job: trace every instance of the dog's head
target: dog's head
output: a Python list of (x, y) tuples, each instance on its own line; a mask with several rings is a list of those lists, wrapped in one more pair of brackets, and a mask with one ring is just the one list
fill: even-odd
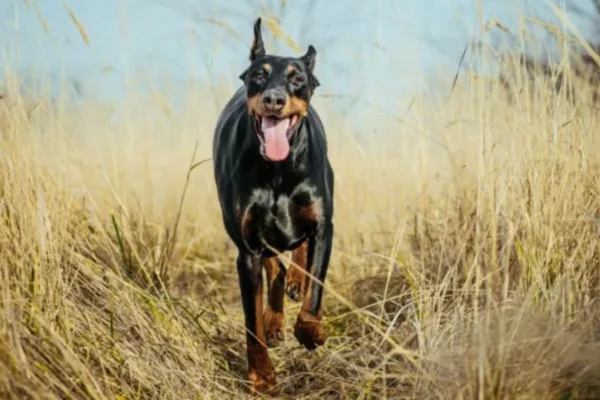
[(288, 157), (290, 150), (290, 141), (308, 112), (310, 99), (319, 82), (313, 73), (316, 59), (316, 49), (311, 44), (303, 56), (296, 58), (267, 55), (264, 46), (261, 33), (261, 19), (257, 18), (254, 27), (254, 39), (250, 53), (250, 66), (240, 75), (240, 79), (244, 81), (248, 105), (248, 111), (254, 122), (254, 127), (260, 142), (260, 151), (263, 157), (270, 161), (281, 161)]

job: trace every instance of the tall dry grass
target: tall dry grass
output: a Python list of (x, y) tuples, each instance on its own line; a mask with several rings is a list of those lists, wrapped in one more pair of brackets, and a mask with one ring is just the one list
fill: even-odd
[[(455, 89), (449, 103), (434, 111), (420, 97), (402, 121), (392, 118), (385, 129), (374, 135), (368, 148), (361, 147), (342, 117), (329, 111), (326, 99), (316, 99), (328, 129), (331, 157), (336, 175), (336, 234), (324, 305), (328, 343), (313, 354), (297, 345), (290, 331), (299, 305), (287, 303), (287, 342), (271, 352), (284, 398), (373, 398), (588, 399), (600, 397), (600, 251), (600, 158), (598, 151), (599, 113), (584, 94), (591, 89), (573, 78), (581, 93), (575, 100), (555, 90), (547, 75), (535, 80), (520, 79), (518, 70), (514, 95), (509, 100), (501, 83), (469, 76)], [(243, 316), (233, 261), (235, 253), (222, 227), (210, 165), (210, 141), (218, 109), (233, 89), (211, 90), (217, 102), (193, 100), (208, 87), (194, 89), (182, 118), (167, 111), (161, 99), (135, 99), (125, 121), (110, 122), (109, 114), (95, 103), (84, 103), (74, 109), (55, 109), (39, 101), (32, 104), (12, 92), (0, 104), (0, 272), (0, 397), (15, 399), (241, 398), (246, 396)]]

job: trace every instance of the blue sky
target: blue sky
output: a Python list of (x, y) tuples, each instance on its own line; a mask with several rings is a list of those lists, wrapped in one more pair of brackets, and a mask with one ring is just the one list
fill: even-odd
[[(284, 31), (304, 49), (311, 43), (318, 49), (317, 74), (322, 83), (321, 93), (334, 93), (339, 106), (348, 106), (356, 98), (391, 111), (423, 86), (422, 76), (441, 72), (449, 85), (465, 44), (476, 32), (480, 5), (485, 21), (493, 16), (512, 29), (517, 29), (521, 13), (556, 23), (544, 0), (335, 0), (265, 0), (261, 1), (175, 0), (2, 0), (0, 7), (0, 44), (0, 65), (35, 78), (57, 80), (61, 77), (79, 82), (82, 96), (108, 100), (121, 98), (126, 92), (124, 82), (130, 77), (143, 76), (155, 85), (166, 79), (183, 91), (189, 79), (224, 79), (232, 85), (238, 85), (237, 77), (247, 63), (248, 49), (252, 39), (252, 25), (258, 14), (277, 17)], [(84, 44), (64, 5), (69, 6), (87, 29), (90, 45)], [(592, 17), (571, 16), (585, 36), (595, 35)], [(273, 43), (266, 32), (268, 51), (297, 54), (283, 43)], [(591, 0), (570, 0), (592, 14)], [(497, 34), (494, 40), (503, 40)]]

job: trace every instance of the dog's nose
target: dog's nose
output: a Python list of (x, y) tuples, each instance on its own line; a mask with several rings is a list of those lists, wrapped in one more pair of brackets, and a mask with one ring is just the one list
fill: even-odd
[(278, 111), (282, 109), (286, 102), (286, 98), (285, 94), (279, 91), (269, 90), (263, 94), (263, 102), (266, 108), (271, 111)]

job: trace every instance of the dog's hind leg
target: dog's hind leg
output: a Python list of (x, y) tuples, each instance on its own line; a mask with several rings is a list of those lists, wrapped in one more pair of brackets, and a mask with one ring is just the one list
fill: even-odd
[(289, 298), (298, 302), (304, 297), (307, 280), (305, 272), (307, 268), (308, 250), (308, 239), (292, 252), (292, 265), (289, 266), (287, 270), (285, 282), (285, 291)]
[(268, 286), (268, 304), (264, 314), (264, 323), (266, 340), (268, 347), (277, 347), (280, 342), (284, 340), (283, 330), (284, 326), (284, 293), (285, 271), (277, 257), (264, 258), (264, 264), (266, 271)]
[(248, 373), (252, 391), (269, 394), (274, 393), (273, 389), (276, 383), (275, 374), (266, 345), (263, 315), (263, 297), (262, 257), (254, 255), (241, 251), (237, 260), (237, 267), (245, 320), (247, 349)]

